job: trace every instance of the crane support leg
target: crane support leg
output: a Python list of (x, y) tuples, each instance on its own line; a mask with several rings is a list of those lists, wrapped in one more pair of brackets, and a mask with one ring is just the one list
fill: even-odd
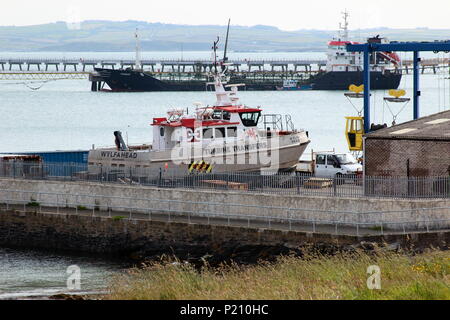
[(418, 51), (414, 51), (413, 60), (413, 89), (414, 93), (413, 102), (413, 119), (418, 119), (419, 117), (419, 99), (421, 92), (420, 93), (419, 82), (419, 64), (420, 60), (419, 53)]
[(370, 132), (370, 68), (369, 53), (369, 49), (366, 47), (364, 51), (364, 132), (366, 133)]

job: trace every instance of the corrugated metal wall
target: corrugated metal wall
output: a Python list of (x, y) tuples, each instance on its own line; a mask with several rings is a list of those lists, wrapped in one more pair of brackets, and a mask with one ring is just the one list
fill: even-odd
[(59, 164), (46, 166), (47, 170), (47, 174), (51, 176), (72, 176), (76, 172), (83, 171), (87, 171), (87, 165), (88, 155), (89, 151), (80, 150), (78, 151), (62, 151), (40, 152), (36, 152), (14, 153), (17, 154), (26, 154), (37, 155), (41, 157), (44, 165), (49, 164)]

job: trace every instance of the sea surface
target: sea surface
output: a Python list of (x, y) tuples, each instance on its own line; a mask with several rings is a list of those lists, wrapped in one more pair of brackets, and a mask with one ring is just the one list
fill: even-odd
[[(114, 144), (113, 132), (117, 129), (121, 131), (130, 144), (150, 143), (152, 139), (152, 128), (150, 127), (153, 117), (165, 116), (166, 111), (171, 108), (182, 108), (194, 111), (193, 103), (198, 102), (211, 105), (216, 101), (212, 92), (158, 92), (136, 93), (91, 92), (89, 80), (68, 80), (50, 81), (46, 83), (25, 83), (21, 81), (0, 80), (0, 152), (9, 152), (89, 149), (93, 146), (109, 146)], [(249, 106), (259, 106), (267, 113), (290, 114), (296, 127), (306, 129), (309, 133), (312, 141), (308, 150), (326, 150), (347, 151), (346, 143), (344, 138), (345, 116), (356, 116), (362, 109), (363, 99), (347, 99), (341, 91), (242, 91), (238, 94), (243, 103)], [(450, 85), (448, 70), (443, 74), (424, 74), (421, 78), (421, 98), (420, 115), (426, 115), (448, 109), (450, 104)], [(388, 95), (386, 91), (372, 91), (371, 105), (371, 122), (392, 124), (394, 118), (397, 123), (412, 120), (412, 101), (406, 106), (402, 103), (385, 103), (383, 99)], [(400, 87), (407, 91), (406, 97), (412, 97), (412, 75), (404, 75)]]
[[(79, 256), (65, 255), (41, 251), (0, 248), (0, 300), (9, 299), (21, 299), (46, 298), (58, 294), (87, 294), (104, 293), (111, 278), (114, 274), (125, 271), (129, 264), (112, 260), (95, 258), (91, 256)], [(73, 273), (74, 268), (78, 268), (80, 276), (79, 288), (75, 287), (73, 282), (69, 278)], [(69, 288), (67, 283), (69, 279)]]
[[(188, 108), (193, 111), (195, 101), (213, 105), (216, 96), (210, 92), (170, 92), (124, 93), (91, 92), (89, 80), (64, 80), (41, 83), (28, 83), (0, 80), (0, 152), (42, 151), (88, 149), (92, 146), (108, 146), (114, 144), (113, 130), (121, 130), (125, 138), (130, 144), (152, 142), (152, 130), (150, 126), (153, 117), (165, 116), (165, 112), (170, 108)], [(267, 113), (290, 114), (296, 127), (307, 129), (312, 142), (303, 157), (308, 157), (311, 149), (325, 151), (334, 149), (339, 152), (348, 151), (344, 135), (345, 116), (356, 116), (362, 108), (362, 99), (347, 100), (342, 91), (265, 91), (261, 92), (241, 91), (239, 95), (243, 103), (249, 106), (259, 106)], [(82, 274), (82, 290), (91, 291), (104, 289), (110, 275), (122, 270), (123, 266), (99, 259), (38, 252), (0, 249), (0, 299), (21, 297), (33, 295), (47, 295), (66, 290), (67, 267), (74, 264), (80, 266)], [(448, 69), (436, 75), (428, 74), (421, 76), (421, 97), (420, 112), (422, 116), (450, 109), (450, 83)], [(371, 116), (372, 122), (391, 124), (394, 118), (398, 124), (412, 119), (412, 101), (408, 104), (385, 104), (382, 99), (388, 94), (384, 91), (373, 91), (371, 99), (372, 105)], [(102, 57), (129, 59), (133, 58), (133, 53), (39, 53), (0, 53), (0, 57), (15, 56), (25, 56), (57, 58), (91, 58)], [(325, 59), (324, 53), (232, 53), (229, 57), (274, 59), (281, 58), (300, 58)], [(143, 58), (210, 58), (209, 52), (162, 53), (143, 53)], [(406, 97), (412, 97), (412, 75), (405, 75), (399, 88), (407, 90)]]

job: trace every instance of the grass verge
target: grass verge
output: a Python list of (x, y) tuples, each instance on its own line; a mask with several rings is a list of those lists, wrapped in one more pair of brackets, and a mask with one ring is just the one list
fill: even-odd
[[(302, 258), (282, 257), (275, 263), (262, 263), (252, 266), (242, 266), (234, 265), (217, 268), (203, 267), (200, 271), (188, 264), (178, 263), (152, 264), (140, 269), (131, 269), (127, 273), (116, 276), (111, 283), (108, 294), (103, 299), (185, 299), (189, 300), (202, 299), (371, 299), (450, 299), (450, 251), (430, 251), (419, 255), (412, 256), (389, 252), (380, 252), (370, 254), (362, 252), (352, 253), (342, 253), (332, 256), (308, 254)], [(380, 266), (381, 273), (381, 290), (370, 290), (367, 286), (368, 273), (367, 268), (372, 265)]]

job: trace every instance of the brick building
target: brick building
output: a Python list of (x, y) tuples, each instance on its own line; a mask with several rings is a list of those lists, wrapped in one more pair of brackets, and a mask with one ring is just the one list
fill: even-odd
[(450, 175), (450, 110), (448, 110), (391, 127), (378, 130), (365, 135), (364, 140), (364, 152), (365, 176), (416, 177), (444, 177)]

